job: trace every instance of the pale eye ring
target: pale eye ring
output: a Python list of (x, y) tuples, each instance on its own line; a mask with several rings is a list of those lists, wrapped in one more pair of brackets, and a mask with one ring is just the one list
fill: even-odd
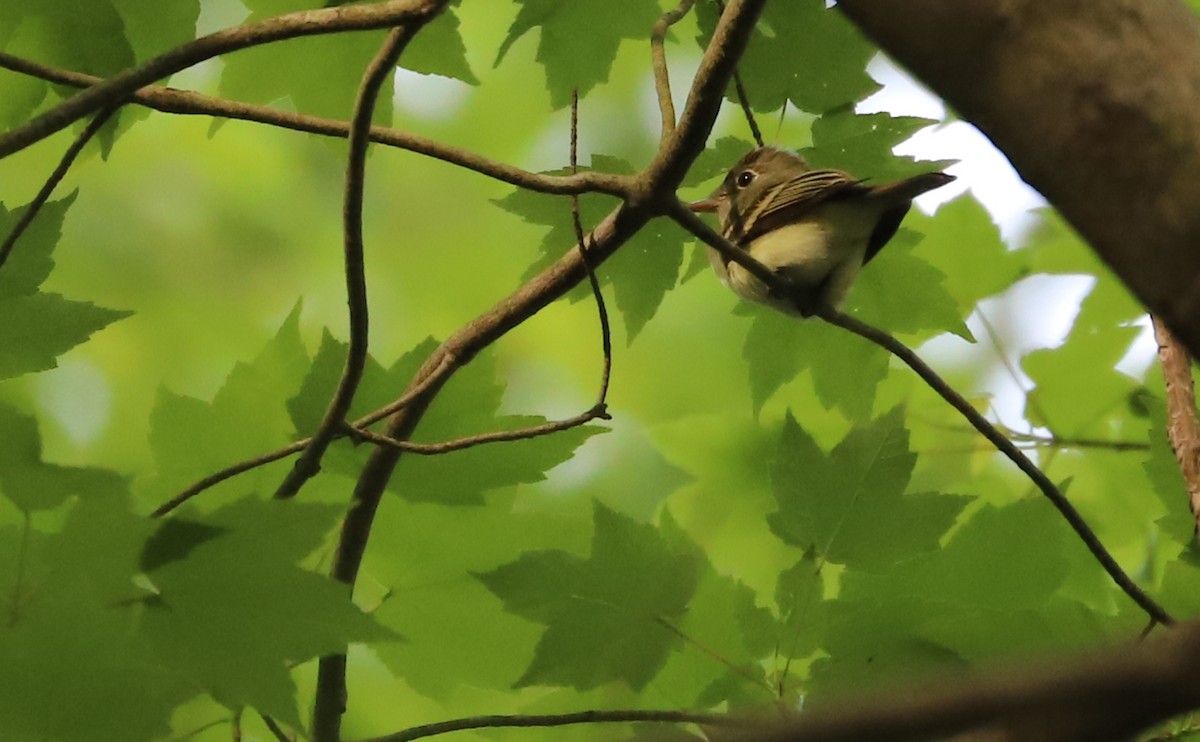
[(753, 180), (755, 176), (754, 172), (750, 170), (746, 170), (738, 174), (736, 181), (738, 187), (743, 188), (749, 185)]

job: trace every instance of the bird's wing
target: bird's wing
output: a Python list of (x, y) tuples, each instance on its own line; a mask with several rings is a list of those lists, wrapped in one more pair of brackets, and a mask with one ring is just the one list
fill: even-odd
[(776, 186), (754, 205), (753, 209), (742, 217), (741, 230), (745, 241), (785, 224), (802, 219), (805, 213), (827, 200), (870, 190), (868, 185), (844, 172), (830, 169), (824, 169), (805, 172)]

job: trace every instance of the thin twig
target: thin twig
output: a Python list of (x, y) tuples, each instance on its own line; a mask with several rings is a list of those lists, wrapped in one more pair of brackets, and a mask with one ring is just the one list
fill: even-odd
[(699, 642), (662, 616), (656, 616), (654, 620), (658, 624), (674, 634), (688, 644), (709, 657), (731, 672), (737, 675), (752, 685), (766, 691), (769, 696), (774, 697), (776, 692), (766, 681), (751, 674), (743, 667), (738, 666), (712, 649)]
[(294, 737), (289, 737), (280, 725), (269, 715), (259, 712), (260, 717), (268, 729), (278, 742), (294, 742)]
[(818, 316), (832, 324), (860, 336), (887, 350), (911, 368), (933, 389), (965, 417), (967, 421), (1018, 467), (1032, 481), (1064, 518), (1114, 582), (1144, 611), (1156, 621), (1169, 625), (1174, 622), (1168, 613), (1130, 578), (1103, 545), (1082, 516), (1049, 478), (1022, 452), (989, 421), (971, 406), (969, 402), (946, 382), (913, 351), (891, 335), (845, 314), (825, 308), (818, 311)]
[(401, 397), (384, 407), (370, 413), (352, 423), (353, 428), (360, 429), (392, 415), (405, 407), (417, 398), (421, 396), (453, 366), (453, 357), (448, 354), (441, 358), (438, 366), (425, 378), (421, 382), (407, 390)]
[[(739, 72), (735, 67), (733, 75), (736, 96), (752, 134), (754, 140), (759, 147), (764, 146), (764, 140), (749, 103), (749, 98)], [(723, 13), (725, 9), (724, 0), (716, 0), (719, 10)], [(785, 98), (784, 108), (787, 102)]]
[(237, 475), (266, 465), (303, 451), (312, 439), (306, 438), (260, 456), (242, 461), (207, 476), (191, 485), (162, 504), (151, 513), (151, 518), (161, 518), (202, 492)]
[(637, 723), (650, 722), (683, 723), (728, 727), (743, 725), (747, 721), (726, 715), (666, 710), (594, 710), (571, 713), (544, 715), (497, 715), (462, 718), (413, 727), (392, 734), (371, 738), (361, 742), (405, 742), (450, 732), (474, 729), (509, 727), (527, 728), (532, 727), (554, 727), (590, 723)]
[[(817, 314), (824, 320), (862, 337), (887, 350), (911, 368), (933, 389), (965, 417), (969, 423), (1023, 471), (1067, 521), (1115, 583), (1154, 620), (1169, 625), (1174, 620), (1129, 577), (1106, 549), (1079, 513), (1047, 476), (990, 422), (979, 413), (913, 351), (889, 334), (844, 314), (825, 308)], [(790, 296), (791, 289), (787, 282), (721, 236), (690, 212), (682, 202), (677, 202), (668, 214), (691, 233), (720, 252), (722, 256), (736, 261), (780, 296)]]
[(240, 49), (303, 36), (387, 28), (409, 23), (426, 21), (441, 11), (447, 0), (388, 0), (379, 3), (350, 5), (295, 12), (225, 29), (184, 44), (86, 89), (22, 125), (0, 135), (0, 159), (49, 136), (95, 111), (122, 102), (139, 88), (211, 58)]
[(336, 436), (337, 429), (344, 424), (365, 369), (368, 352), (369, 316), (363, 245), (363, 207), (366, 159), (369, 140), (368, 133), (380, 91), (408, 43), (432, 16), (426, 16), (424, 20), (411, 22), (393, 29), (365, 71), (352, 114), (343, 208), (345, 277), (349, 312), (349, 345), (342, 375), (324, 416), (308, 445), (275, 493), (276, 499), (287, 499), (296, 495), (302, 486), (319, 472), (321, 459)]
[[(459, 166), (518, 187), (549, 194), (600, 192), (619, 197), (628, 193), (627, 176), (590, 171), (571, 176), (557, 176), (534, 173), (483, 157), (463, 148), (446, 145), (426, 137), (382, 126), (372, 126), (370, 133), (372, 142), (413, 152)], [(200, 115), (241, 120), (326, 136), (345, 138), (349, 135), (349, 122), (277, 110), (270, 108), (162, 86), (144, 86), (128, 98), (129, 102), (163, 112), (181, 115)], [(47, 66), (0, 51), (0, 67), (49, 81), (78, 88), (86, 88), (104, 82), (104, 78)]]
[(1200, 526), (1200, 418), (1197, 414), (1194, 384), (1191, 372), (1191, 360), (1186, 351), (1164, 324), (1157, 317), (1151, 316), (1164, 380), (1168, 417), (1167, 433), (1189, 495), (1189, 505), (1196, 523)]
[(661, 136), (665, 139), (676, 127), (675, 112), (671, 91), (668, 67), (664, 47), (664, 40), (669, 28), (683, 18), (690, 11), (696, 0), (681, 0), (676, 7), (664, 13), (654, 25), (651, 35), (652, 64), (661, 118)]
[(0, 269), (4, 266), (16, 243), (33, 221), (36, 216), (48, 200), (86, 144), (93, 138), (117, 109), (113, 106), (102, 110), (89, 122), (69, 146), (58, 164), (35, 197), (26, 207), (21, 217), (0, 246)]
[(403, 440), (399, 440), (363, 429), (356, 429), (349, 433), (350, 437), (403, 451), (420, 455), (437, 455), (462, 450), (489, 443), (523, 440), (535, 438), (581, 426), (595, 419), (610, 420), (611, 416), (601, 404), (592, 409), (571, 418), (559, 421), (553, 421), (513, 431), (495, 431), (438, 443), (424, 444)]
[[(594, 410), (606, 411), (606, 399), (611, 377), (612, 357), (611, 329), (605, 301), (595, 272), (587, 253), (587, 244), (582, 225), (578, 195), (571, 195), (572, 220), (577, 244), (579, 245), (581, 261), (586, 271), (589, 283), (596, 303), (601, 332), (603, 361), (601, 382)], [(572, 89), (572, 98), (569, 158), (572, 174), (577, 173), (578, 111), (578, 90)]]

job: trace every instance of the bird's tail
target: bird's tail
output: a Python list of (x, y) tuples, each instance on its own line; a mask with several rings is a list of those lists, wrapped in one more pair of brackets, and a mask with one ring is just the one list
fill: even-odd
[(909, 201), (919, 195), (947, 184), (955, 180), (955, 176), (940, 172), (930, 172), (879, 186), (873, 190), (871, 196), (885, 199), (889, 201)]

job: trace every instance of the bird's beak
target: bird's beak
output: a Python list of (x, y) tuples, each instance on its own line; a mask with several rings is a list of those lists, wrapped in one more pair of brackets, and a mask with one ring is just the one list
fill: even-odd
[(701, 213), (710, 213), (718, 211), (720, 201), (720, 197), (714, 195), (702, 200), (697, 201), (689, 204), (688, 207), (691, 211)]

